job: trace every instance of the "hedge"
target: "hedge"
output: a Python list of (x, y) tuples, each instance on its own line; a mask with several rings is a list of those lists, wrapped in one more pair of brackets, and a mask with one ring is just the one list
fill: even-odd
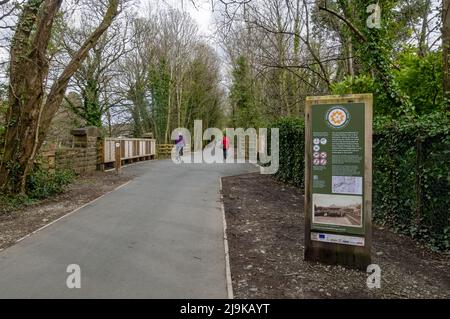
[[(373, 173), (373, 218), (377, 224), (387, 226), (396, 231), (410, 236), (426, 244), (434, 250), (450, 253), (450, 178), (449, 174), (450, 156), (449, 118), (441, 114), (422, 117), (418, 120), (389, 121), (381, 118), (377, 119), (374, 124)], [(297, 118), (282, 118), (272, 126), (280, 128), (280, 168), (276, 177), (283, 181), (288, 182), (300, 187), (304, 187), (304, 120)]]
[(279, 180), (293, 184), (299, 187), (304, 187), (304, 156), (305, 152), (304, 145), (304, 135), (305, 125), (303, 119), (290, 117), (291, 118), (283, 118), (273, 124), (273, 128), (279, 128), (279, 139), (280, 137), (279, 146), (280, 166), (276, 176)]
[(373, 173), (374, 181), (373, 193), (374, 199), (373, 213), (374, 219), (377, 223), (387, 225), (397, 231), (424, 242), (433, 249), (450, 252), (450, 178), (449, 174), (450, 160), (450, 153), (449, 118), (441, 114), (422, 117), (418, 120), (388, 121), (377, 121), (374, 126), (374, 169)]

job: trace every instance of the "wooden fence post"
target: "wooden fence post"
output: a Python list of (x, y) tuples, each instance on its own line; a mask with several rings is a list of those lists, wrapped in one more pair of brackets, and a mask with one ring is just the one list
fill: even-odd
[(116, 173), (119, 175), (121, 171), (121, 144), (118, 140), (115, 144), (115, 165)]

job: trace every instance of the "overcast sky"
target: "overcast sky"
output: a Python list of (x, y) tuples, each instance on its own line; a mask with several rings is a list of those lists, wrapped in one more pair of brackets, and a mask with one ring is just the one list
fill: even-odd
[(197, 23), (200, 31), (203, 36), (208, 37), (212, 36), (214, 31), (212, 22), (213, 22), (212, 16), (213, 14), (210, 0), (195, 0), (195, 7), (191, 0), (139, 0), (141, 7), (144, 8), (150, 3), (154, 3), (160, 7), (168, 6), (175, 8), (188, 12), (191, 16)]

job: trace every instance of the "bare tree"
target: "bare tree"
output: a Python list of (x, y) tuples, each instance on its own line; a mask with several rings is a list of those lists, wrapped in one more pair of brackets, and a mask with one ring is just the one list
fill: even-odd
[(46, 94), (44, 85), (49, 71), (49, 64), (47, 52), (56, 16), (61, 7), (62, 0), (29, 0), (24, 6), (18, 21), (11, 46), (11, 58), (9, 74), (10, 78), (7, 125), (3, 146), (3, 155), (0, 165), (0, 190), (12, 192), (25, 192), (27, 178), (33, 166), (36, 155), (45, 138), (49, 126), (64, 97), (65, 91), (72, 76), (78, 69), (92, 48), (108, 28), (119, 12), (120, 0), (109, 0), (102, 21), (77, 51), (58, 78), (54, 81), (48, 94)]
[(219, 89), (220, 82), (218, 57), (212, 53), (211, 47), (200, 40), (196, 24), (188, 14), (172, 8), (160, 9), (156, 11), (151, 11), (143, 18), (134, 21), (136, 49), (122, 59), (118, 84), (122, 89), (123, 95), (129, 103), (124, 103), (124, 108), (128, 108), (129, 118), (134, 127), (134, 134), (139, 135), (145, 132), (153, 132), (155, 137), (162, 143), (168, 143), (170, 139), (170, 132), (177, 127), (189, 127), (193, 122), (193, 117), (207, 119), (208, 123), (216, 124), (220, 117), (221, 98), (222, 94)]
[[(328, 92), (335, 73), (333, 71), (335, 66), (342, 58), (340, 52), (329, 39), (323, 39), (320, 31), (314, 24), (312, 19), (314, 3), (306, 0), (266, 0), (236, 1), (222, 0), (216, 7), (221, 20), (219, 24), (219, 30), (225, 43), (235, 42), (226, 48), (228, 52), (235, 51), (229, 54), (231, 63), (236, 60), (236, 56), (243, 55), (247, 57), (252, 68), (254, 80), (255, 92), (261, 92), (263, 96), (257, 98), (259, 103), (267, 106), (267, 111), (272, 114), (295, 115), (301, 115), (304, 97), (309, 93), (319, 94)], [(258, 87), (263, 85), (264, 89), (258, 89)]]
[[(86, 120), (87, 125), (102, 127), (102, 118), (108, 112), (109, 108), (114, 107), (121, 103), (121, 98), (115, 91), (114, 85), (115, 79), (119, 74), (118, 66), (121, 59), (136, 48), (132, 41), (135, 36), (130, 25), (133, 17), (125, 12), (120, 18), (116, 19), (91, 50), (85, 60), (75, 74), (69, 84), (68, 91), (78, 93), (81, 97), (84, 103), (75, 105), (71, 103), (71, 99), (65, 99), (71, 110), (79, 116)], [(62, 35), (62, 40), (65, 53), (61, 58), (60, 65), (67, 64), (67, 60), (73, 58), (77, 48), (86, 40), (96, 26), (93, 25), (98, 18), (90, 16), (86, 16), (81, 19), (80, 27), (66, 27)], [(102, 12), (97, 1), (88, 0), (91, 7), (95, 9), (94, 12)]]

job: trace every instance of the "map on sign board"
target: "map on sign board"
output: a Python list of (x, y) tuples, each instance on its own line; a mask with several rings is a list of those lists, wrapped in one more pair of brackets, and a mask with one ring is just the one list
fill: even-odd
[(363, 181), (362, 177), (348, 176), (332, 176), (332, 193), (339, 194), (344, 194), (363, 195)]

